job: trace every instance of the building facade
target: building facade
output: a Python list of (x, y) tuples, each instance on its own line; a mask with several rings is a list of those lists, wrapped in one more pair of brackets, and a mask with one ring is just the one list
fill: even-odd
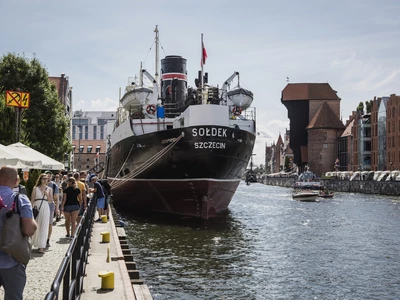
[[(58, 94), (59, 100), (63, 106), (65, 110), (65, 115), (68, 120), (70, 125), (68, 128), (68, 132), (67, 137), (71, 143), (72, 139), (71, 130), (71, 121), (73, 108), (72, 105), (72, 88), (69, 82), (69, 77), (63, 73), (59, 76), (52, 76), (48, 77), (50, 83), (53, 84)], [(72, 151), (68, 153), (65, 153), (63, 162), (65, 166), (70, 169), (73, 163), (73, 155)]]
[(107, 150), (108, 141), (110, 132), (109, 132), (116, 120), (116, 113), (108, 111), (75, 111), (72, 120), (72, 132), (73, 158), (73, 165), (72, 169), (81, 170), (88, 170), (92, 168), (96, 165), (102, 162), (104, 163)]
[(297, 167), (299, 172), (303, 172), (306, 167), (318, 175), (321, 175), (328, 171), (331, 171), (337, 157), (338, 152), (337, 145), (337, 140), (341, 135), (345, 128), (340, 119), (340, 99), (328, 83), (297, 83), (287, 85), (282, 92), (281, 102), (285, 105), (288, 111), (288, 117), (290, 120), (290, 147), (293, 152), (293, 160)]

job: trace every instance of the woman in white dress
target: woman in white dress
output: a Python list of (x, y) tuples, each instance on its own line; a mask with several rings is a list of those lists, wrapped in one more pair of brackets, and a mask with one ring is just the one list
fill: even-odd
[(52, 195), (52, 189), (47, 186), (47, 174), (41, 174), (39, 177), (35, 187), (32, 192), (31, 199), (32, 207), (36, 207), (39, 211), (36, 221), (38, 227), (34, 234), (32, 238), (32, 245), (38, 248), (38, 253), (44, 253), (44, 249), (46, 248), (46, 244), (48, 236), (50, 213), (48, 202), (53, 202)]

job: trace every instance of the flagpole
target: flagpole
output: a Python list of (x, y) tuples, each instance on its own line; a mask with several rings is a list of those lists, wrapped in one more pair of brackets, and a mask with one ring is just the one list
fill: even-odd
[(203, 73), (204, 57), (204, 51), (203, 47), (204, 49), (203, 38), (203, 33), (201, 33), (201, 73), (200, 84), (202, 92), (203, 90), (203, 77), (204, 79)]

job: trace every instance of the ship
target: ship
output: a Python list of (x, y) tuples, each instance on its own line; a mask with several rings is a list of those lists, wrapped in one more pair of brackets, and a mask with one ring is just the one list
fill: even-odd
[[(155, 77), (142, 68), (139, 83), (133, 82), (126, 87), (124, 95), (121, 97), (113, 132), (109, 134), (105, 174), (111, 186), (114, 206), (122, 210), (158, 212), (206, 219), (214, 217), (227, 209), (246, 169), (254, 147), (256, 135), (256, 109), (251, 106), (253, 99), (252, 92), (240, 86), (239, 72), (235, 72), (220, 86), (213, 86), (208, 83), (208, 73), (203, 72), (206, 56), (202, 34), (201, 38), (201, 69), (193, 87), (188, 86), (187, 77), (187, 59), (178, 55), (168, 55), (160, 60), (161, 68), (158, 68), (158, 27), (155, 31), (156, 59)], [(151, 82), (153, 86), (143, 86), (142, 75)], [(238, 79), (237, 86), (230, 88), (234, 79)]]

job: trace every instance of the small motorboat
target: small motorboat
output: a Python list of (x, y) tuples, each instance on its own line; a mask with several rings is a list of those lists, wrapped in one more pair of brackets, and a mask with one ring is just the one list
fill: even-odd
[(318, 196), (318, 197), (325, 198), (332, 198), (333, 196), (333, 192), (329, 192), (321, 191)]
[(310, 190), (296, 190), (292, 195), (292, 197), (294, 200), (306, 202), (313, 202), (317, 201), (318, 194)]

